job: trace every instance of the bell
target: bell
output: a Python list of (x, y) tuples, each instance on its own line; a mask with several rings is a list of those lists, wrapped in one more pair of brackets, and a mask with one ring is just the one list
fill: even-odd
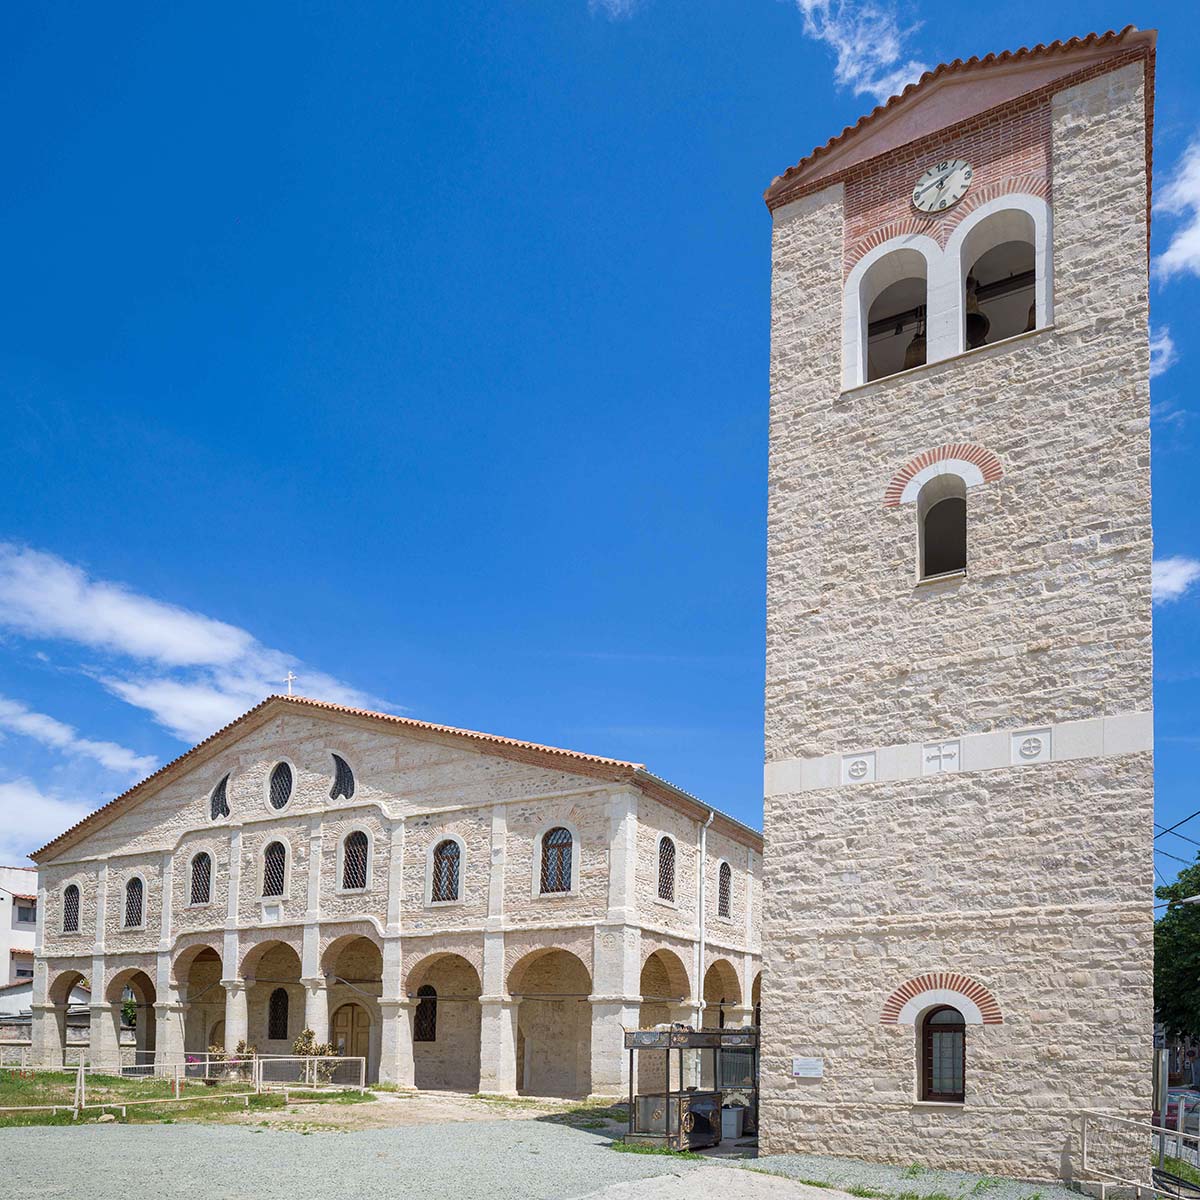
[(926, 364), (926, 336), (923, 322), (906, 348), (902, 369), (906, 370)]
[(1036, 301), (1029, 306), (1027, 322), (1024, 332), (1033, 331), (1036, 327)]
[(980, 311), (976, 291), (978, 283), (974, 276), (968, 276), (966, 283), (966, 340), (968, 349), (973, 349), (986, 344), (987, 335), (990, 328), (990, 319)]

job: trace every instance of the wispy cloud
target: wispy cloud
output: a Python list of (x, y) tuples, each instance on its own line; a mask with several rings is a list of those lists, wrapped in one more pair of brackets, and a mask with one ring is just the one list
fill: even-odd
[(1166, 250), (1157, 256), (1153, 265), (1156, 276), (1165, 281), (1179, 274), (1190, 274), (1200, 276), (1200, 137), (1196, 137), (1187, 148), (1159, 194), (1155, 207), (1162, 214), (1181, 218), (1181, 222), (1172, 235)]
[(1151, 330), (1150, 343), (1150, 377), (1154, 378), (1160, 376), (1172, 367), (1178, 360), (1178, 353), (1168, 326), (1163, 326)]
[(0, 728), (25, 736), (43, 745), (67, 754), (89, 758), (113, 773), (132, 776), (143, 776), (153, 771), (158, 762), (152, 757), (137, 755), (134, 751), (113, 742), (83, 738), (74, 727), (48, 715), (32, 710), (21, 702), (0, 696)]
[(88, 806), (43, 791), (27, 777), (0, 782), (0, 860), (9, 863), (22, 863), (30, 851), (41, 846), (86, 816), (90, 810)]
[(855, 0), (794, 0), (804, 20), (805, 32), (831, 49), (835, 57), (834, 79), (838, 86), (850, 88), (854, 93), (871, 95), (879, 104), (898, 93), (928, 69), (927, 65), (909, 56), (906, 43), (916, 27), (902, 25), (896, 6), (883, 0), (862, 2)]
[(1172, 556), (1167, 558), (1154, 560), (1152, 567), (1152, 597), (1155, 604), (1170, 602), (1179, 599), (1200, 579), (1200, 561), (1186, 556)]
[(588, 9), (594, 13), (600, 13), (612, 19), (619, 19), (626, 18), (632, 15), (639, 5), (640, 0), (588, 0)]
[(0, 543), (0, 625), (26, 637), (68, 641), (103, 657), (101, 664), (88, 664), (83, 668), (113, 695), (150, 713), (154, 720), (185, 742), (199, 740), (281, 687), (289, 670), (298, 674), (304, 694), (356, 706), (385, 707), (384, 703), (322, 672), (304, 667), (296, 657), (264, 645), (245, 629), (139, 593), (124, 584), (91, 578), (83, 569), (52, 554), (12, 544)]

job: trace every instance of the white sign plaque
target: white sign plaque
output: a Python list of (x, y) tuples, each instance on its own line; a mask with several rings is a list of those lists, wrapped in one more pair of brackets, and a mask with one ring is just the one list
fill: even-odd
[(795, 1057), (792, 1060), (792, 1076), (799, 1078), (823, 1078), (823, 1058)]

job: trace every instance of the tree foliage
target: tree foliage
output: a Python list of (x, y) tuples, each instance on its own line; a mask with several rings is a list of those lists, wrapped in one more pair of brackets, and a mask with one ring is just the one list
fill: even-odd
[(1156, 896), (1169, 904), (1155, 926), (1154, 993), (1155, 1016), (1172, 1036), (1200, 1036), (1200, 904), (1182, 904), (1183, 900), (1200, 894), (1200, 860), (1192, 866), (1182, 870), (1174, 883), (1156, 888)]

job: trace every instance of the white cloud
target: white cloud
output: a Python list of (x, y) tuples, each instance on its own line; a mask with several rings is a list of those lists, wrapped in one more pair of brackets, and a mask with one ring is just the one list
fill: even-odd
[(28, 637), (71, 641), (110, 660), (84, 669), (115, 696), (150, 713), (154, 720), (186, 743), (202, 739), (272, 693), (282, 691), (289, 670), (298, 675), (300, 693), (339, 703), (370, 708), (388, 707), (382, 702), (326, 674), (305, 668), (297, 658), (264, 645), (245, 629), (140, 594), (123, 584), (90, 578), (84, 570), (52, 554), (0, 542), (0, 625)]
[(1160, 213), (1182, 218), (1182, 222), (1172, 235), (1166, 250), (1157, 256), (1154, 262), (1154, 272), (1160, 279), (1167, 280), (1180, 273), (1200, 276), (1200, 137), (1197, 137), (1187, 148), (1172, 174), (1159, 194), (1155, 207)]
[(906, 56), (905, 43), (913, 29), (901, 26), (895, 7), (884, 0), (877, 3), (854, 0), (794, 0), (804, 19), (805, 33), (829, 46), (836, 56), (835, 81), (839, 87), (849, 87), (857, 94), (871, 94), (879, 104), (903, 90), (908, 83), (915, 82), (929, 67)]
[(1154, 604), (1175, 601), (1185, 594), (1200, 577), (1200, 561), (1184, 556), (1173, 556), (1163, 559), (1155, 559), (1152, 565), (1152, 596)]
[(28, 778), (0, 782), (0, 861), (12, 864), (22, 864), (29, 852), (40, 847), (85, 817), (91, 809), (86, 805), (43, 792)]
[(1150, 377), (1154, 378), (1161, 375), (1171, 368), (1178, 360), (1178, 353), (1168, 327), (1163, 326), (1151, 330), (1150, 343)]
[(99, 741), (81, 737), (75, 728), (48, 715), (32, 710), (21, 702), (0, 696), (0, 727), (30, 738), (44, 745), (68, 754), (90, 758), (110, 771), (123, 775), (144, 776), (153, 771), (157, 765), (155, 758), (138, 755), (130, 749), (109, 741)]
[(589, 11), (603, 13), (611, 19), (619, 19), (631, 16), (639, 4), (641, 0), (588, 0)]

